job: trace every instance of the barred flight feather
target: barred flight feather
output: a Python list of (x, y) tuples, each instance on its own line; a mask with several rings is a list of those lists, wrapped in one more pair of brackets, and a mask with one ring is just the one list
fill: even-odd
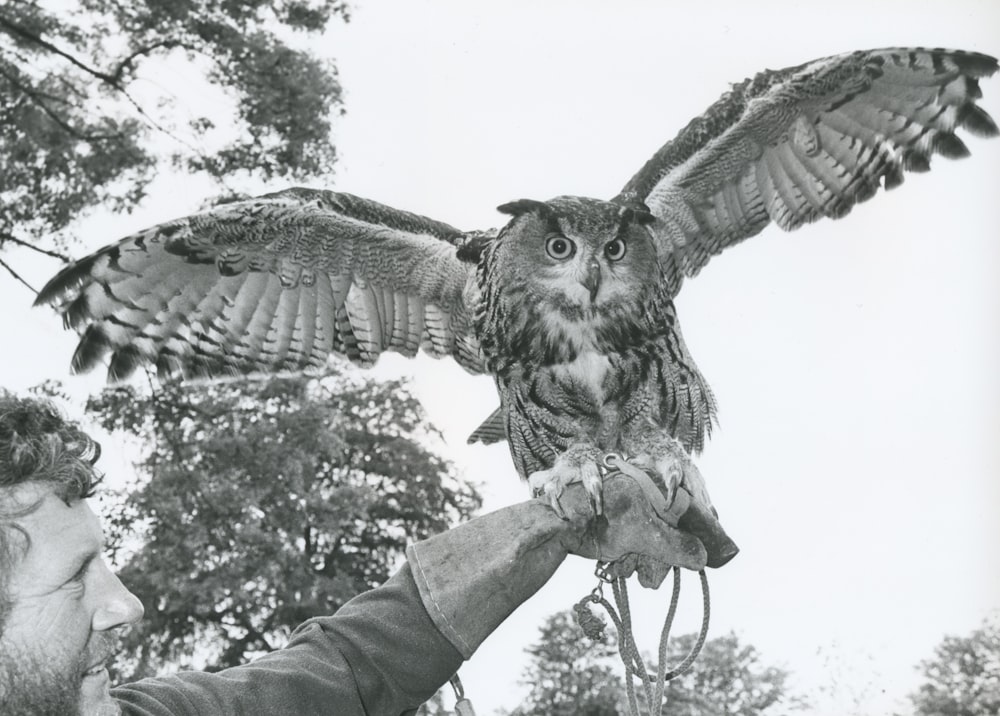
[[(668, 220), (661, 225), (659, 244), (664, 255), (677, 250), (685, 255), (681, 265), (687, 275), (695, 275), (714, 254), (762, 230), (770, 219), (787, 231), (822, 217), (839, 218), (855, 205), (872, 197), (880, 186), (891, 189), (901, 184), (905, 171), (927, 171), (933, 153), (949, 158), (967, 157), (969, 150), (954, 131), (959, 126), (978, 136), (996, 136), (997, 125), (975, 102), (981, 95), (978, 79), (996, 73), (997, 61), (985, 55), (957, 51), (894, 48), (836, 56), (779, 71), (768, 71), (735, 86), (703, 115), (690, 123), (674, 140), (661, 148), (619, 194), (618, 200), (643, 200), (661, 219), (679, 215), (676, 200), (685, 201), (704, 218), (702, 228), (693, 231)], [(760, 195), (767, 216), (734, 208), (754, 205)]]
[(163, 374), (199, 374), (295, 370), (322, 364), (333, 351), (361, 364), (370, 366), (387, 349), (413, 355), (426, 333), (425, 312), (433, 316), (439, 328), (425, 340), (435, 357), (461, 350), (460, 361), (465, 368), (482, 372), (475, 336), (466, 336), (460, 348), (449, 331), (453, 325), (472, 330), (469, 321), (450, 321), (451, 314), (470, 313), (461, 296), (475, 269), (455, 257), (464, 233), (447, 225), (350, 195), (295, 189), (234, 203), (140, 232), (66, 267), (43, 289), (36, 303), (52, 303), (63, 313), (65, 325), (82, 330), (81, 344), (72, 363), (74, 371), (87, 371), (110, 354), (109, 380), (123, 380), (142, 364), (155, 364)]

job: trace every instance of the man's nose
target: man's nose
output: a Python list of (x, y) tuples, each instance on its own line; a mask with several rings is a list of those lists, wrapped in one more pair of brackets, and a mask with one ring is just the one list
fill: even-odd
[(102, 559), (99, 566), (99, 572), (94, 596), (98, 600), (92, 623), (92, 630), (97, 631), (103, 631), (133, 623), (142, 618), (144, 609), (138, 598), (128, 590)]

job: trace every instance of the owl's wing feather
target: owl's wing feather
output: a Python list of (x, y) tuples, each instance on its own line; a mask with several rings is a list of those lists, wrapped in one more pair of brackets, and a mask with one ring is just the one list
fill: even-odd
[(470, 445), (479, 442), (488, 445), (507, 440), (506, 429), (506, 421), (504, 412), (502, 407), (499, 407), (484, 420), (468, 438), (467, 441)]
[(221, 206), (137, 233), (67, 266), (44, 287), (35, 304), (54, 304), (68, 326), (83, 333), (71, 365), (75, 372), (88, 371), (110, 354), (109, 380), (122, 380), (142, 364), (154, 363), (161, 374), (195, 377), (292, 370), (323, 365), (332, 352), (361, 365), (371, 365), (383, 351), (396, 351), (412, 357), (420, 348), (434, 356), (451, 356), (472, 373), (485, 371), (473, 328), (475, 266), (455, 256), (465, 234), (453, 227), (347, 194), (305, 189), (292, 189)]
[(995, 73), (998, 60), (982, 54), (938, 49), (895, 49), (853, 52), (778, 71), (766, 71), (735, 86), (656, 153), (625, 186), (616, 201), (643, 201), (657, 218), (653, 226), (663, 267), (672, 293), (678, 291), (684, 276), (694, 276), (714, 254), (761, 231), (772, 219), (786, 231), (823, 217), (840, 218), (856, 204), (873, 196), (881, 185), (889, 190), (902, 182), (904, 170), (926, 171), (933, 152), (952, 158), (967, 156), (968, 150), (954, 132), (959, 126), (978, 136), (996, 136), (998, 126), (975, 102), (981, 95), (977, 80)]

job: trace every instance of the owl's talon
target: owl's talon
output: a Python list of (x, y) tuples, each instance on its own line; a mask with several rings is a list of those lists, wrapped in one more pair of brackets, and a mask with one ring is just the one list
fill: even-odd
[(678, 490), (683, 484), (683, 476), (678, 470), (671, 470), (666, 477), (666, 500), (668, 505), (672, 505)]
[(595, 515), (602, 515), (604, 510), (603, 497), (603, 480), (598, 466), (596, 449), (581, 444), (571, 448), (558, 457), (551, 468), (534, 472), (529, 476), (528, 481), (534, 495), (546, 497), (554, 511), (562, 518), (566, 520), (566, 514), (559, 502), (559, 498), (568, 485), (577, 482), (582, 483), (593, 511)]
[(679, 441), (667, 435), (649, 434), (637, 437), (630, 447), (633, 452), (630, 457), (631, 463), (654, 474), (655, 481), (663, 487), (668, 505), (672, 504), (679, 488), (683, 487), (695, 499), (711, 509), (711, 502), (701, 474)]
[(584, 484), (585, 488), (591, 508), (595, 516), (600, 516), (604, 513), (603, 494), (603, 485), (599, 482), (596, 486), (585, 483)]
[(554, 469), (536, 471), (527, 479), (535, 497), (545, 497), (553, 511), (562, 519), (566, 520), (567, 516), (559, 501), (559, 497), (564, 489), (565, 485), (559, 478)]
[(603, 514), (603, 495), (601, 491), (594, 493), (588, 492), (588, 496), (590, 504), (595, 516), (599, 516)]
[(562, 506), (559, 499), (564, 489), (555, 483), (548, 483), (544, 488), (546, 496), (549, 502), (550, 506), (559, 518), (563, 520), (567, 520), (568, 516)]
[(595, 516), (599, 516), (603, 514), (604, 510), (603, 495), (603, 478), (595, 463), (581, 467), (582, 479), (583, 485), (587, 493), (590, 504)]

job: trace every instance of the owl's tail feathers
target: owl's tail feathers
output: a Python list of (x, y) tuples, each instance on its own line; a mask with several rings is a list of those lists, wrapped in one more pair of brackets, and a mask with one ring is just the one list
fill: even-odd
[(467, 441), (469, 445), (478, 442), (488, 445), (504, 441), (507, 439), (504, 419), (501, 408), (497, 408), (494, 412), (490, 414), (476, 430), (471, 434)]

